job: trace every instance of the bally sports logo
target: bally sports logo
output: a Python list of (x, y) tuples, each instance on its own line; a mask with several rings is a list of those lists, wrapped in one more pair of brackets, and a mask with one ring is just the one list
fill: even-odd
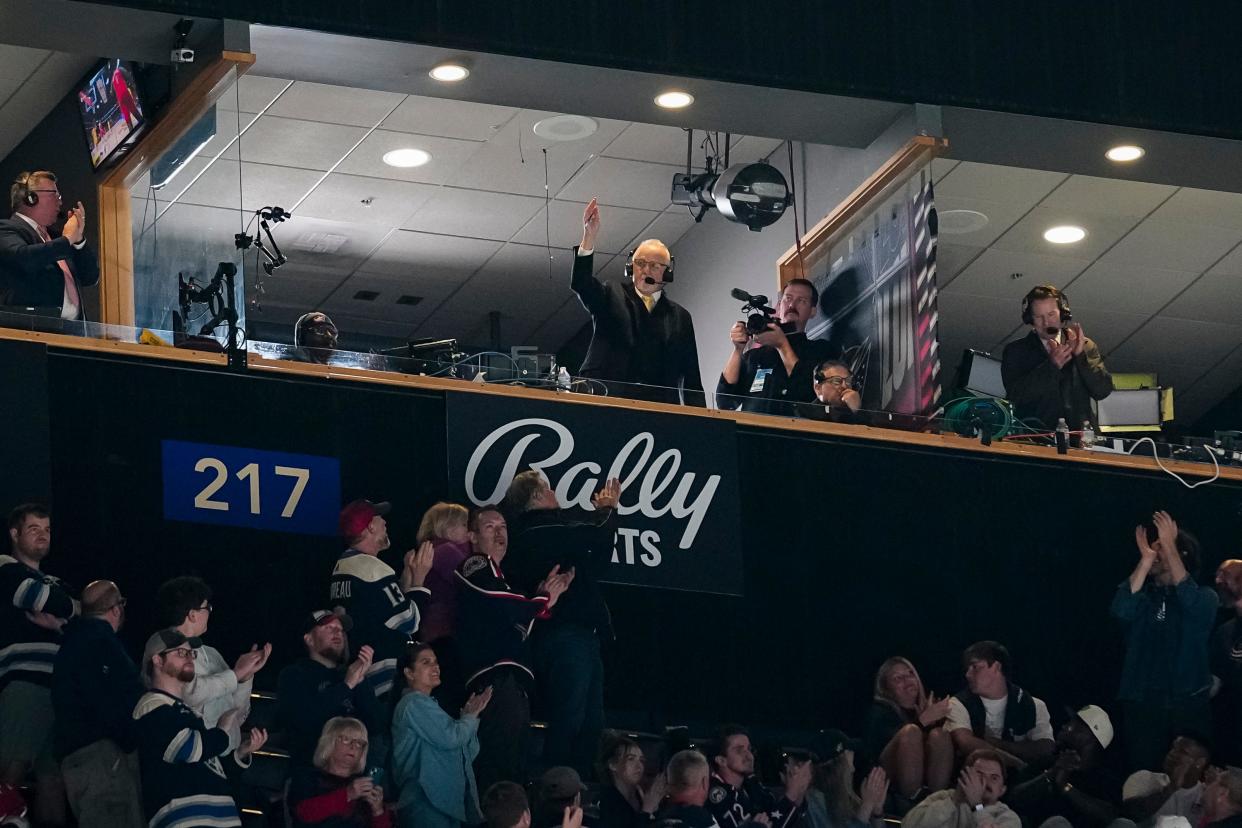
[[(495, 428), (477, 444), (466, 465), (464, 485), (467, 496), (475, 505), (500, 502), (517, 472), (530, 468), (538, 471), (549, 480), (562, 506), (592, 510), (591, 497), (608, 479), (617, 478), (621, 484), (619, 514), (623, 517), (636, 514), (652, 520), (675, 520), (680, 527), (679, 549), (691, 549), (711, 506), (721, 481), (721, 475), (682, 471), (682, 452), (675, 447), (657, 451), (657, 440), (651, 431), (641, 431), (626, 441), (606, 468), (592, 459), (574, 459), (575, 437), (568, 427), (551, 419), (526, 417)], [(644, 564), (657, 567), (661, 559), (658, 533), (650, 529), (620, 528), (617, 533), (625, 548), (614, 550), (614, 562), (635, 563), (635, 543), (645, 550), (637, 557)], [(531, 444), (550, 447), (536, 454)]]

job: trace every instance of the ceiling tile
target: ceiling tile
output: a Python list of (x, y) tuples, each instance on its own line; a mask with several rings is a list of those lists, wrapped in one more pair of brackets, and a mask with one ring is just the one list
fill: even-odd
[(943, 234), (937, 244), (936, 262), (937, 272), (937, 283), (941, 290), (945, 289), (965, 267), (983, 252), (982, 247), (960, 245), (956, 243), (946, 243)]
[(1215, 275), (1229, 275), (1242, 276), (1242, 245), (1238, 245), (1231, 250), (1228, 254), (1211, 268), (1208, 273)]
[(299, 314), (320, 307), (325, 300), (346, 277), (347, 273), (337, 269), (319, 267), (298, 262), (290, 262), (275, 270), (272, 276), (264, 276), (260, 281), (264, 291), (259, 297), (261, 305), (288, 306), (302, 309)]
[(240, 150), (243, 160), (326, 171), (342, 159), (366, 132), (360, 127), (321, 123), (262, 115), (240, 138)]
[[(770, 163), (787, 173), (788, 169), (788, 156), (782, 148), (785, 143), (784, 139), (753, 136), (735, 136), (730, 151), (730, 163), (735, 164), (741, 162), (755, 162), (771, 157)], [(684, 168), (684, 156), (680, 163)]]
[[(1086, 267), (1090, 261), (1023, 252), (988, 249), (955, 278), (947, 292), (951, 293), (959, 291), (979, 296), (987, 296), (1011, 301), (1012, 315), (1016, 320), (1020, 300), (1033, 285), (1048, 283), (1056, 285), (1066, 285)], [(1015, 273), (1023, 274), (1022, 278), (1014, 279), (1010, 276)]]
[(1072, 175), (1044, 199), (1041, 206), (1076, 213), (1100, 215), (1143, 217), (1154, 210), (1178, 189), (1173, 186), (1081, 175)]
[(426, 135), (481, 141), (487, 141), (496, 135), (518, 112), (516, 108), (490, 105), (442, 98), (424, 97), (411, 95), (406, 98), (382, 124), (383, 129)]
[(1132, 264), (1164, 269), (1202, 272), (1210, 267), (1235, 246), (1239, 239), (1239, 232), (1210, 225), (1159, 220), (1152, 218), (1142, 222), (1102, 257), (1102, 262)]
[(1242, 276), (1207, 273), (1201, 276), (1166, 308), (1162, 311), (1162, 315), (1173, 317), (1230, 324), (1237, 324), (1240, 320), (1238, 311), (1242, 298)]
[(1065, 285), (1071, 307), (1087, 307), (1153, 315), (1196, 278), (1198, 274), (1184, 271), (1164, 270), (1127, 263), (1120, 263), (1106, 259), (1095, 262), (1073, 282)]
[(543, 207), (543, 198), (442, 187), (403, 225), (403, 229), (504, 241), (508, 240)]
[[(687, 131), (681, 128), (641, 123), (630, 123), (607, 147), (601, 154), (606, 157), (678, 165), (684, 167), (686, 157)], [(704, 133), (696, 131), (693, 149), (693, 165), (702, 167), (704, 153), (699, 147)]]
[(402, 277), (416, 272), (421, 278), (460, 283), (468, 278), (501, 248), (500, 242), (398, 230), (386, 239), (381, 247), (357, 269), (361, 272), (391, 277)]
[(239, 181), (238, 162), (221, 159), (214, 163), (178, 198), (180, 202), (237, 209), (252, 212), (262, 207), (277, 205), (288, 209), (305, 197), (317, 183), (322, 174), (316, 171), (251, 163), (241, 164), (241, 180)]
[[(184, 191), (209, 164), (210, 158), (197, 156), (188, 160), (170, 181), (163, 187), (153, 192), (148, 189), (150, 178), (149, 173), (143, 175), (130, 190), (133, 200), (132, 209), (140, 211), (139, 200), (145, 201), (150, 194), (162, 204), (176, 200)], [(140, 221), (140, 217), (135, 216), (135, 222)]]
[(25, 76), (15, 77), (8, 77), (3, 74), (3, 65), (0, 63), (0, 105), (4, 104), (16, 90), (20, 88), (25, 81)]
[(343, 275), (352, 272), (382, 241), (389, 231), (385, 228), (366, 224), (350, 224), (313, 218), (300, 212), (291, 219), (283, 223), (278, 231), (282, 250), (292, 263), (305, 264), (341, 271)]
[(332, 173), (295, 210), (300, 214), (322, 219), (398, 228), (435, 193), (436, 188), (430, 185)]
[[(451, 180), (459, 169), (482, 144), (475, 142), (429, 136), (417, 136), (406, 133), (377, 130), (366, 137), (337, 168), (339, 172), (398, 180), (438, 184), (444, 184)], [(403, 148), (416, 148), (430, 153), (432, 160), (423, 166), (407, 168), (392, 167), (383, 162), (383, 155), (389, 151)]]
[(931, 163), (933, 180), (937, 184), (961, 162), (957, 160), (945, 158), (933, 158)]
[[(547, 144), (546, 156), (540, 151), (545, 142), (530, 131), (535, 122), (554, 113), (524, 110), (511, 120), (473, 156), (453, 184), (460, 187), (542, 197), (545, 192), (545, 159), (550, 192), (555, 197), (564, 185), (593, 155), (598, 153), (627, 125), (623, 122), (599, 119), (600, 126), (596, 133), (582, 140)], [(668, 181), (663, 188), (668, 190)]]
[(24, 80), (37, 70), (50, 53), (49, 51), (14, 45), (0, 44), (0, 78)]
[(1211, 408), (1231, 394), (1242, 385), (1242, 347), (1234, 351), (1221, 362), (1213, 366), (1190, 386), (1184, 386), (1175, 392), (1175, 414), (1178, 421), (1185, 423), (1193, 422), (1208, 412)]
[[(453, 291), (453, 286), (443, 282), (410, 280), (398, 280), (366, 274), (355, 274), (342, 283), (325, 303), (324, 309), (330, 316), (336, 312), (378, 319), (403, 325), (409, 332), (431, 313)], [(407, 295), (423, 298), (416, 304), (398, 304), (397, 299)], [(374, 299), (366, 301), (354, 298), (359, 291), (367, 291), (379, 294)]]
[(1032, 207), (1040, 201), (1068, 176), (1061, 173), (971, 162), (961, 162), (939, 181), (936, 188), (938, 197), (947, 196), (1009, 203), (1028, 208)]
[(1242, 326), (1202, 322), (1159, 316), (1152, 319), (1131, 338), (1112, 352), (1111, 358), (1126, 364), (1146, 364), (1169, 363), (1181, 365), (1200, 365), (1206, 368), (1221, 360), (1242, 343)]
[(1125, 340), (1147, 322), (1151, 314), (1124, 312), (1120, 312), (1114, 309), (1080, 311), (1076, 300), (1070, 305), (1075, 311), (1075, 318), (1083, 327), (1084, 333), (1095, 342), (1105, 357), (1109, 357), (1116, 345)]
[[(962, 292), (940, 292), (937, 298), (938, 324), (941, 338), (946, 342), (959, 343), (958, 348), (967, 347), (984, 351), (990, 350), (1009, 335), (1020, 322), (1017, 301), (1012, 302), (992, 297), (975, 295)], [(942, 351), (942, 362), (955, 364), (961, 355)]]
[[(938, 191), (935, 197), (935, 206), (940, 217), (940, 239), (956, 244), (978, 247), (987, 247), (993, 243), (1027, 213), (1028, 208), (1012, 203), (993, 201), (976, 198), (965, 198), (941, 195)], [(955, 210), (968, 210), (981, 213), (987, 218), (987, 223), (981, 228), (968, 232), (956, 232), (951, 230), (953, 217), (947, 217), (943, 214)]]
[(679, 206), (660, 213), (649, 226), (645, 228), (631, 240), (629, 244), (620, 252), (627, 253), (643, 241), (652, 238), (662, 240), (671, 250), (672, 254), (676, 257), (676, 249), (678, 241), (696, 226), (694, 219), (684, 207)]
[(651, 210), (662, 210), (670, 204), (671, 181), (674, 174), (680, 171), (677, 167), (611, 158), (596, 158), (588, 163), (558, 194), (558, 198), (586, 203), (592, 198), (598, 198), (601, 205), (628, 207)]
[(294, 82), (288, 80), (249, 74), (242, 76), (234, 87), (226, 92), (216, 104), (221, 111), (236, 112), (240, 108), (241, 113), (257, 113), (262, 111)]
[(569, 250), (554, 249), (550, 258), (544, 247), (514, 244), (507, 244), (468, 281), (446, 306), (446, 310), (462, 312), (475, 308), (501, 311), (512, 316), (541, 321), (572, 294), (568, 277), (571, 267), (571, 254)]
[(1196, 224), (1207, 224), (1242, 232), (1242, 194), (1189, 188), (1181, 188), (1152, 215), (1154, 219)]
[[(582, 216), (587, 204), (564, 201), (551, 201), (550, 224), (547, 211), (541, 208), (520, 232), (514, 236), (513, 241), (524, 244), (537, 245), (545, 244), (549, 233), (552, 247), (569, 248), (580, 242), (582, 234)], [(655, 211), (608, 207), (600, 210), (600, 231), (596, 243), (596, 249), (603, 253), (617, 253), (628, 249), (627, 245), (659, 215)]]
[[(1067, 258), (1093, 260), (1116, 243), (1139, 222), (1139, 218), (1131, 216), (1116, 216), (1085, 212), (1074, 209), (1039, 206), (1029, 212), (994, 243), (994, 249), (1020, 251)], [(1082, 240), (1072, 244), (1055, 244), (1044, 239), (1043, 234), (1050, 228), (1063, 225), (1073, 225), (1083, 227), (1088, 235)]]
[(382, 122), (404, 99), (403, 94), (298, 81), (282, 94), (268, 110), (269, 114), (283, 117), (337, 124), (367, 127), (373, 127)]

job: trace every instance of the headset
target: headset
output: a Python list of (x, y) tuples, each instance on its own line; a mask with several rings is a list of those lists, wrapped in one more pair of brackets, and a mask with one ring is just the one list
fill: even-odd
[[(670, 261), (664, 272), (662, 284), (666, 285), (671, 284), (674, 280), (674, 272), (675, 258), (670, 253)], [(633, 259), (637, 248), (630, 250), (624, 266), (624, 270), (626, 277), (632, 280), (634, 275), (634, 270)]]
[(1050, 298), (1055, 298), (1060, 314), (1060, 319), (1063, 326), (1073, 320), (1073, 315), (1068, 304), (1068, 296), (1059, 289), (1051, 285), (1037, 285), (1026, 294), (1021, 301), (1021, 320), (1028, 325), (1034, 325), (1033, 313), (1030, 306), (1033, 301)]
[(852, 370), (845, 363), (835, 360), (828, 360), (817, 366), (813, 374), (815, 383), (818, 384), (822, 383), (828, 378), (822, 366), (826, 364), (833, 363), (846, 368), (850, 375), (842, 385), (842, 387), (847, 389), (858, 390), (857, 383)]
[(33, 207), (37, 205), (39, 201), (39, 193), (30, 189), (30, 180), (31, 174), (23, 171), (13, 183), (20, 194), (21, 203), (27, 206)]

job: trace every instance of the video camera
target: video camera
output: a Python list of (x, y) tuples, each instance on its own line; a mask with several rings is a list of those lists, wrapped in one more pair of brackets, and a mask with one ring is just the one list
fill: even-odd
[(787, 334), (794, 332), (796, 326), (792, 323), (778, 323), (775, 317), (775, 310), (768, 305), (768, 298), (763, 295), (752, 295), (742, 289), (735, 288), (731, 290), (731, 296), (744, 303), (741, 311), (748, 314), (746, 321), (746, 331), (752, 336), (764, 333), (770, 324), (778, 324), (781, 330)]

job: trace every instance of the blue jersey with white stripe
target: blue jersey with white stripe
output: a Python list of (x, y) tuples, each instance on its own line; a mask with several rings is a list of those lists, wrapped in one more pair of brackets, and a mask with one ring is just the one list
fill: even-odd
[(202, 719), (180, 700), (164, 691), (151, 690), (140, 698), (133, 712), (138, 743), (144, 811), (149, 828), (187, 828), (201, 826), (224, 828), (241, 825), (239, 811), (232, 796), (227, 774), (241, 773), (242, 768), (233, 755), (229, 736), (223, 729), (206, 727)]
[(54, 663), (62, 634), (32, 623), (27, 612), (42, 612), (67, 621), (75, 613), (73, 600), (58, 579), (7, 555), (0, 555), (0, 688), (9, 681), (22, 680), (49, 687)]

